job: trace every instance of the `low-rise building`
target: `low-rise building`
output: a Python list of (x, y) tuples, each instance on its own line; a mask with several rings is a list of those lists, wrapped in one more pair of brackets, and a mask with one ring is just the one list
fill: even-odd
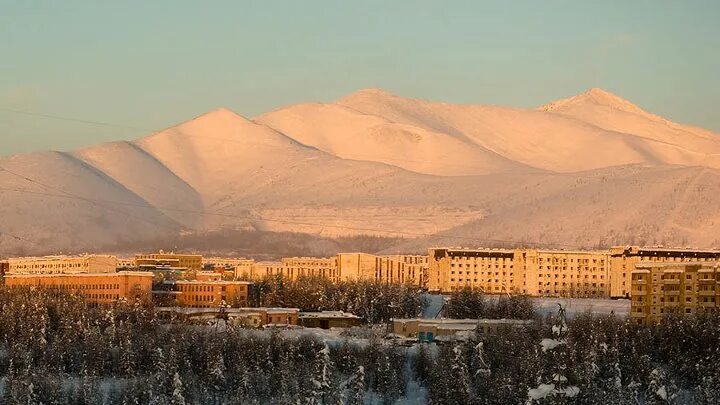
[(115, 256), (105, 255), (83, 255), (81, 256), (59, 256), (27, 257), (11, 258), (2, 260), (0, 265), (3, 268), (6, 275), (23, 274), (69, 274), (92, 273), (108, 273), (115, 272), (119, 263)]
[(299, 309), (295, 308), (268, 308), (264, 307), (254, 308), (198, 308), (176, 307), (155, 307), (159, 317), (168, 321), (178, 320), (183, 322), (202, 323), (225, 321), (230, 325), (255, 328), (259, 327), (278, 326), (294, 326), (298, 325), (299, 313)]
[(720, 308), (720, 262), (655, 262), (650, 261), (636, 263), (635, 268), (631, 273), (631, 317), (641, 323), (648, 324), (658, 322), (666, 315), (670, 313), (683, 314), (691, 314), (703, 311), (714, 311)]
[(175, 302), (170, 305), (175, 305), (183, 307), (210, 308), (217, 308), (223, 304), (232, 307), (244, 307), (248, 305), (248, 301), (250, 290), (252, 283), (244, 281), (209, 281), (187, 280), (168, 281), (163, 284), (172, 286), (170, 296), (174, 297)]
[(466, 338), (471, 334), (477, 332), (483, 335), (490, 335), (500, 333), (503, 329), (512, 328), (525, 327), (531, 324), (532, 320), (496, 319), (428, 319), (415, 318), (411, 319), (394, 319), (392, 323), (392, 334), (400, 337), (414, 339), (423, 342), (432, 342), (436, 340)]
[(312, 328), (330, 329), (331, 328), (347, 328), (360, 325), (361, 321), (359, 317), (353, 314), (340, 311), (320, 311), (318, 312), (300, 312), (298, 324), (303, 327)]
[(5, 276), (5, 284), (7, 288), (44, 288), (63, 291), (82, 296), (90, 304), (111, 304), (121, 300), (133, 301), (138, 300), (149, 300), (152, 288), (152, 275), (144, 272), (122, 272), (116, 273), (58, 274), (17, 274)]

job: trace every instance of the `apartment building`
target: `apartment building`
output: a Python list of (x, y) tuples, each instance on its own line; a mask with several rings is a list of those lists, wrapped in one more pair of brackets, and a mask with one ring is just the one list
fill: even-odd
[[(610, 297), (610, 266), (607, 251), (577, 251), (555, 250), (522, 249), (515, 251), (514, 258), (515, 267), (514, 280), (518, 280), (515, 290), (531, 296), (584, 297), (591, 298)], [(522, 286), (518, 283), (522, 279)]]
[(119, 272), (121, 273), (61, 274), (16, 274), (6, 275), (4, 279), (7, 288), (36, 287), (65, 291), (82, 296), (88, 304), (103, 305), (108, 305), (123, 299), (130, 301), (141, 300), (149, 300), (152, 288), (152, 275), (144, 272)]
[(611, 265), (611, 288), (610, 296), (614, 298), (621, 297), (630, 297), (632, 280), (632, 272), (635, 268), (636, 264), (642, 262), (671, 263), (720, 261), (720, 250), (706, 250), (675, 248), (649, 247), (626, 246), (624, 247), (612, 247), (609, 252)]
[(421, 286), (426, 285), (427, 261), (420, 256), (406, 255), (379, 256), (365, 253), (338, 253), (337, 260), (340, 278), (343, 281), (370, 280), (383, 283), (409, 283)]
[(252, 268), (255, 263), (254, 259), (238, 258), (218, 258), (212, 257), (210, 258), (203, 258), (203, 267), (205, 270), (216, 271), (222, 271), (226, 274), (232, 274), (236, 279), (243, 278), (249, 278), (252, 272)]
[(145, 267), (154, 267), (159, 268), (163, 267), (182, 268), (191, 271), (202, 271), (203, 259), (201, 255), (167, 253), (162, 252), (149, 254), (137, 254), (135, 257), (135, 263), (138, 268)]
[(115, 256), (103, 255), (84, 255), (82, 256), (57, 256), (29, 257), (11, 258), (0, 261), (0, 265), (5, 275), (28, 274), (68, 274), (91, 273), (106, 273), (115, 272), (119, 263)]
[(334, 257), (327, 258), (305, 257), (293, 257), (291, 258), (285, 258), (281, 259), (281, 264), (285, 269), (284, 274), (291, 279), (295, 279), (304, 276), (316, 276), (326, 278), (334, 282), (340, 281), (340, 275), (337, 264), (337, 259)]
[(527, 293), (527, 289), (523, 285), (522, 274), (518, 274), (515, 265), (515, 259), (516, 251), (507, 249), (471, 249), (431, 248), (428, 255), (429, 259), (427, 279), (427, 289), (432, 292), (450, 292), (468, 287), (490, 293)]
[(450, 292), (464, 288), (478, 289), (489, 294), (524, 294), (532, 296), (609, 297), (610, 280), (608, 253), (600, 251), (576, 251), (525, 249), (463, 249), (435, 248), (429, 250), (429, 260), (427, 286), (430, 291), (441, 292)]
[(646, 324), (658, 322), (668, 313), (692, 314), (701, 311), (716, 310), (720, 305), (720, 262), (701, 261), (691, 262), (668, 262), (650, 261), (637, 263), (631, 273), (631, 316), (639, 322)]
[(183, 280), (166, 283), (172, 286), (173, 296), (175, 301), (171, 306), (191, 307), (202, 308), (216, 308), (224, 303), (229, 306), (237, 308), (247, 306), (252, 283), (244, 281), (211, 281)]

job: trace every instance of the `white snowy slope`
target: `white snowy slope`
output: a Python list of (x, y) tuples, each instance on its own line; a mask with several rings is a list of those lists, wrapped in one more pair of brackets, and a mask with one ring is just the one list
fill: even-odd
[[(473, 142), (506, 158), (536, 168), (560, 172), (569, 172), (630, 164), (675, 164), (720, 167), (720, 136), (706, 131), (703, 141), (680, 134), (668, 143), (668, 136), (650, 135), (659, 133), (658, 128), (669, 131), (684, 127), (668, 122), (662, 123), (647, 115), (637, 114), (638, 108), (627, 102), (617, 109), (617, 97), (596, 89), (578, 97), (578, 100), (595, 100), (600, 92), (612, 107), (605, 107), (607, 112), (601, 120), (602, 125), (595, 119), (596, 103), (588, 101), (567, 103), (561, 102), (555, 107), (547, 107), (541, 110), (531, 110), (492, 106), (451, 104), (404, 98), (379, 90), (363, 90), (342, 98), (338, 103), (351, 109), (399, 123), (448, 134), (469, 142)], [(575, 106), (570, 114), (560, 113), (571, 105)]]
[(66, 153), (56, 152), (41, 152), (0, 158), (0, 184), (0, 233), (0, 248), (17, 252), (51, 251), (55, 252), (108, 246), (141, 238), (157, 237), (168, 232), (178, 232), (181, 226), (128, 189), (95, 168)]
[(420, 173), (440, 175), (466, 175), (516, 171), (532, 171), (530, 167), (503, 157), (474, 142), (426, 127), (394, 122), (382, 117), (359, 112), (344, 106), (335, 104), (299, 104), (265, 114), (255, 119), (255, 121), (276, 129), (299, 141), (340, 157), (350, 159), (382, 162)]
[(143, 199), (152, 206), (161, 208), (172, 208), (163, 211), (167, 216), (184, 225), (191, 228), (200, 224), (201, 218), (192, 212), (204, 209), (200, 196), (195, 190), (172, 172), (160, 162), (133, 143), (123, 141), (104, 144), (79, 150), (74, 155), (99, 170)]

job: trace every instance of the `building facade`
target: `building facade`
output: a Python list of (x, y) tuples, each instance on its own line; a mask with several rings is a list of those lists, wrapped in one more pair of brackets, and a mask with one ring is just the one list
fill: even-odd
[(338, 253), (337, 258), (340, 280), (345, 281), (351, 281), (366, 280), (389, 284), (396, 283), (403, 284), (408, 283), (424, 287), (426, 283), (427, 261), (423, 256), (409, 255), (401, 255), (381, 256), (364, 253)]
[(244, 281), (213, 281), (183, 280), (179, 281), (169, 282), (173, 287), (175, 301), (174, 305), (185, 307), (208, 308), (217, 308), (223, 303), (228, 306), (236, 308), (247, 306), (252, 283)]
[(627, 298), (631, 295), (632, 272), (639, 262), (670, 263), (720, 261), (720, 250), (705, 250), (674, 248), (648, 247), (627, 246), (625, 247), (612, 247), (609, 252), (611, 265), (611, 291), (610, 296), (614, 298), (624, 297)]
[(114, 303), (120, 300), (134, 301), (139, 300), (149, 300), (152, 288), (152, 275), (144, 272), (121, 272), (119, 273), (68, 274), (18, 274), (5, 276), (5, 284), (7, 288), (37, 287), (64, 291), (82, 296), (87, 303), (105, 305)]
[(119, 263), (115, 256), (103, 255), (85, 255), (83, 256), (59, 256), (29, 257), (11, 258), (2, 260), (2, 267), (6, 275), (23, 274), (69, 274), (92, 273), (108, 273), (115, 272)]
[(192, 271), (198, 271), (202, 270), (203, 263), (203, 259), (201, 255), (185, 254), (165, 253), (161, 251), (160, 253), (146, 254), (139, 254), (135, 256), (135, 263), (137, 267), (141, 267), (145, 266), (152, 267), (166, 267), (183, 268)]
[(432, 292), (450, 292), (465, 288), (478, 289), (489, 294), (520, 294), (534, 296), (586, 297), (602, 298), (610, 296), (610, 267), (607, 251), (579, 251), (524, 249), (468, 249), (434, 248), (429, 250), (429, 260), (427, 280), (427, 287)]
[(703, 311), (715, 311), (720, 305), (720, 262), (701, 261), (697, 262), (674, 262), (651, 261), (637, 263), (631, 273), (631, 317), (641, 323), (648, 324), (660, 321), (668, 313), (691, 314)]

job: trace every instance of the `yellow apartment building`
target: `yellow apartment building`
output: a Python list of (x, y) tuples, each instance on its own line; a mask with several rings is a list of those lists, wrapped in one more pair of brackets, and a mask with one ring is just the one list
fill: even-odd
[(5, 276), (5, 284), (7, 288), (32, 287), (39, 287), (60, 290), (80, 295), (90, 304), (103, 305), (111, 304), (121, 299), (132, 301), (137, 299), (149, 301), (152, 288), (153, 275), (145, 272), (120, 272), (118, 273), (42, 274), (14, 274)]
[(316, 276), (326, 278), (334, 282), (340, 281), (340, 277), (337, 264), (337, 259), (334, 257), (327, 258), (305, 257), (293, 257), (291, 258), (285, 258), (281, 259), (281, 264), (285, 269), (283, 274), (291, 279), (296, 279), (303, 276)]
[(608, 297), (610, 288), (608, 256), (606, 252), (524, 249), (464, 249), (434, 248), (429, 250), (428, 290), (436, 292), (451, 292), (459, 289), (468, 288), (478, 289), (489, 294), (524, 294), (532, 296), (597, 297)]
[(365, 253), (338, 253), (337, 260), (340, 278), (343, 281), (369, 280), (389, 284), (397, 283), (401, 284), (408, 283), (420, 286), (424, 286), (426, 282), (427, 262), (422, 256), (406, 255), (379, 256)]
[(115, 272), (119, 263), (115, 256), (103, 255), (84, 255), (82, 256), (59, 256), (29, 257), (11, 258), (2, 260), (0, 265), (6, 275), (23, 274), (68, 274), (91, 273), (106, 273)]
[(715, 311), (720, 305), (720, 262), (699, 261), (695, 262), (667, 262), (651, 261), (635, 263), (635, 269), (631, 271), (631, 317), (645, 324), (659, 322), (665, 314), (672, 313), (690, 314), (710, 310)]
[(468, 287), (490, 293), (524, 293), (522, 274), (517, 273), (514, 260), (516, 251), (507, 249), (465, 249), (443, 248), (431, 248), (428, 255), (429, 259), (427, 279), (427, 289), (432, 292), (450, 292)]
[(635, 268), (635, 265), (640, 262), (655, 262), (664, 263), (720, 261), (720, 250), (705, 250), (674, 248), (650, 247), (625, 246), (623, 247), (613, 247), (610, 249), (611, 275), (611, 291), (610, 296), (614, 298), (625, 297), (629, 297), (632, 283), (632, 272)]
[(202, 271), (203, 259), (201, 255), (167, 253), (162, 252), (150, 254), (137, 254), (135, 257), (135, 262), (138, 267), (148, 266), (152, 267), (163, 266), (178, 268), (184, 268), (191, 271)]
[(607, 251), (581, 251), (520, 249), (514, 253), (515, 274), (521, 276), (514, 279), (522, 282), (522, 287), (518, 284), (516, 290), (532, 296), (575, 297), (590, 297), (597, 298), (610, 296), (610, 265)]

